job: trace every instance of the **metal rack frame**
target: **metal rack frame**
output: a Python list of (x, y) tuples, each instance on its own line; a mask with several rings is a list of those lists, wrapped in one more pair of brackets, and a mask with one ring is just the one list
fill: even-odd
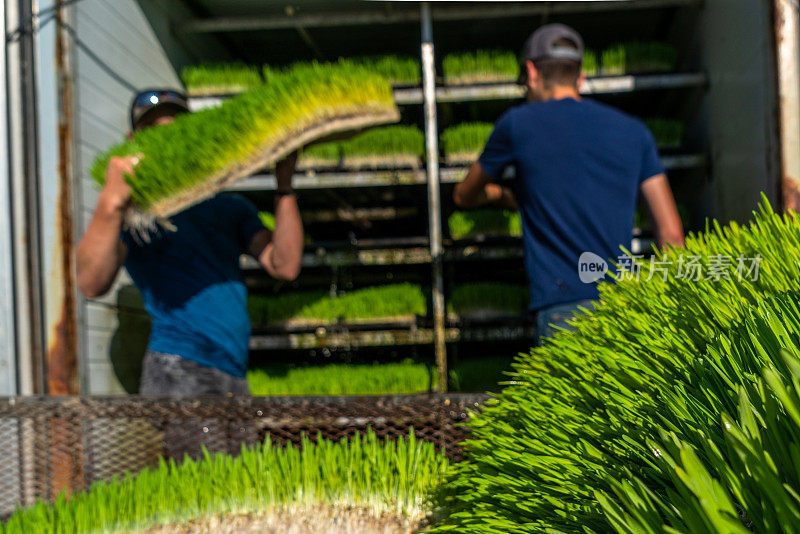
[[(344, 24), (391, 24), (411, 21), (420, 23), (422, 81), (420, 87), (398, 87), (393, 90), (397, 105), (422, 105), (425, 124), (426, 166), (422, 169), (392, 169), (350, 172), (340, 170), (298, 173), (294, 186), (300, 190), (346, 189), (376, 187), (427, 186), (428, 236), (426, 241), (404, 246), (394, 243), (376, 243), (371, 246), (361, 243), (318, 245), (316, 250), (308, 248), (301, 261), (304, 268), (384, 265), (431, 265), (432, 317), (426, 323), (374, 325), (370, 328), (347, 324), (319, 325), (306, 331), (277, 330), (253, 335), (250, 346), (252, 350), (337, 348), (346, 349), (368, 346), (414, 345), (433, 344), (439, 376), (439, 389), (444, 392), (447, 386), (447, 344), (460, 341), (495, 341), (533, 337), (531, 327), (525, 324), (495, 325), (456, 325), (448, 321), (445, 310), (443, 264), (450, 261), (515, 260), (522, 258), (520, 245), (512, 241), (487, 248), (475, 243), (445, 243), (442, 231), (440, 185), (460, 182), (467, 170), (463, 167), (440, 166), (436, 109), (438, 103), (517, 99), (524, 96), (524, 89), (513, 83), (494, 83), (463, 85), (445, 85), (435, 74), (435, 52), (432, 23), (434, 18), (441, 20), (467, 19), (481, 13), (481, 18), (509, 16), (506, 8), (513, 7), (526, 14), (664, 7), (699, 4), (701, 0), (639, 0), (628, 2), (595, 2), (588, 6), (584, 3), (560, 2), (546, 6), (532, 4), (475, 9), (433, 7), (427, 2), (420, 2), (419, 11), (382, 13), (312, 15), (239, 19), (188, 20), (180, 29), (190, 33), (295, 28)], [(581, 88), (581, 94), (618, 94), (657, 90), (705, 88), (709, 82), (705, 74), (696, 72), (677, 72), (661, 74), (598, 76), (587, 79)], [(702, 169), (707, 166), (706, 154), (671, 154), (662, 156), (662, 163), (667, 170)], [(268, 192), (276, 189), (275, 177), (269, 174), (260, 174), (232, 185), (227, 190), (243, 192)], [(219, 106), (231, 94), (190, 99), (191, 110)], [(630, 248), (635, 254), (647, 251), (652, 241), (642, 236), (634, 236)], [(256, 268), (255, 263), (243, 258), (242, 268)]]

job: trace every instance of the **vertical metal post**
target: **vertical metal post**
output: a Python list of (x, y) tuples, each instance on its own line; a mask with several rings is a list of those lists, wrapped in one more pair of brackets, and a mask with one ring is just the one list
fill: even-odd
[(800, 40), (798, 36), (800, 25), (796, 1), (788, 0), (775, 0), (775, 31), (778, 77), (778, 86), (781, 147), (781, 180), (783, 209), (800, 212)]
[(9, 169), (11, 177), (11, 209), (13, 229), (13, 247), (17, 354), (18, 394), (44, 393), (44, 323), (40, 235), (40, 200), (37, 127), (35, 34), (36, 22), (32, 16), (32, 0), (6, 0), (6, 34), (12, 33), (12, 39), (6, 41)]
[[(2, 150), (0, 154), (0, 252), (0, 303), (0, 395), (17, 395), (17, 373), (16, 358), (17, 352), (15, 330), (14, 289), (12, 237), (11, 185), (9, 172), (7, 122), (8, 113), (6, 88), (7, 84), (6, 55), (4, 49), (0, 56), (0, 118), (0, 146)], [(6, 29), (5, 16), (6, 10), (5, 3), (0, 3), (0, 28)]]
[(427, 166), (428, 202), (430, 247), (432, 262), (432, 292), (434, 323), (434, 345), (438, 376), (438, 392), (446, 392), (448, 375), (445, 336), (445, 307), (444, 298), (441, 205), (440, 196), (438, 134), (436, 107), (434, 51), (431, 10), (428, 2), (421, 2), (421, 28), (422, 38), (421, 51)]

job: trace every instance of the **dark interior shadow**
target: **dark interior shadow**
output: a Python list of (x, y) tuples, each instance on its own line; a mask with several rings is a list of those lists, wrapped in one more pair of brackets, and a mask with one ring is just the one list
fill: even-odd
[(142, 363), (147, 347), (151, 324), (150, 319), (144, 308), (143, 298), (134, 285), (130, 284), (120, 288), (117, 294), (117, 310), (118, 326), (113, 335), (110, 346), (110, 358), (115, 375), (127, 393), (132, 394), (138, 393), (142, 367)]

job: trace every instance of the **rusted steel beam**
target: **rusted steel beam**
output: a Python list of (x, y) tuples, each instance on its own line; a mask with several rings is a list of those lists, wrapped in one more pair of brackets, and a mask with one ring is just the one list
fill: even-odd
[(52, 246), (59, 270), (48, 275), (48, 289), (54, 290), (47, 296), (59, 298), (60, 314), (48, 320), (47, 375), (48, 394), (57, 395), (79, 394), (77, 323), (77, 304), (74, 256), (73, 186), (74, 182), (73, 165), (72, 111), (73, 107), (73, 87), (71, 67), (71, 40), (66, 28), (67, 9), (60, 0), (54, 15), (57, 23), (56, 42), (56, 69), (58, 88), (58, 194), (57, 207), (58, 215), (55, 222), (57, 226), (57, 240)]

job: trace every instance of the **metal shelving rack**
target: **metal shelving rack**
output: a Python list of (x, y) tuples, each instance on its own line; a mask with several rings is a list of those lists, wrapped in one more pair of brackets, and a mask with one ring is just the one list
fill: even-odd
[[(512, 82), (449, 86), (437, 79), (434, 64), (433, 20), (450, 20), (530, 14), (547, 14), (689, 6), (700, 4), (701, 0), (630, 0), (626, 2), (557, 2), (525, 5), (515, 4), (510, 12), (499, 7), (453, 8), (432, 7), (426, 2), (421, 2), (418, 14), (407, 12), (383, 16), (367, 15), (339, 20), (335, 15), (294, 17), (293, 21), (254, 18), (188, 22), (182, 30), (195, 32), (249, 30), (291, 27), (402, 23), (412, 21), (420, 23), (422, 86), (394, 88), (395, 101), (402, 106), (421, 106), (425, 125), (426, 164), (423, 169), (391, 169), (353, 172), (337, 171), (298, 173), (294, 186), (301, 191), (322, 191), (332, 189), (347, 191), (380, 188), (427, 187), (428, 235), (405, 239), (344, 240), (340, 242), (316, 243), (307, 246), (302, 261), (303, 268), (331, 268), (390, 266), (427, 266), (431, 269), (432, 317), (382, 323), (334, 324), (274, 327), (255, 331), (250, 344), (252, 350), (320, 349), (327, 348), (348, 350), (363, 347), (433, 345), (439, 374), (438, 386), (444, 391), (447, 385), (447, 344), (462, 342), (496, 342), (534, 337), (532, 327), (520, 318), (508, 318), (502, 321), (463, 321), (447, 316), (445, 310), (445, 263), (501, 260), (522, 261), (521, 241), (513, 238), (488, 242), (446, 240), (443, 235), (440, 186), (458, 182), (464, 175), (466, 168), (439, 166), (437, 104), (518, 99), (523, 96), (523, 89)], [(621, 95), (664, 90), (701, 90), (709, 83), (705, 74), (696, 72), (594, 77), (586, 80), (580, 91), (586, 95)], [(661, 160), (667, 170), (704, 169), (708, 164), (704, 153), (664, 154)], [(259, 174), (231, 186), (228, 190), (249, 193), (268, 193), (275, 190), (275, 178), (269, 174)], [(194, 110), (220, 105), (230, 94), (190, 99), (190, 107)], [(632, 251), (638, 253), (650, 248), (647, 235), (633, 236)], [(254, 261), (243, 258), (241, 267), (247, 271), (258, 269)]]

